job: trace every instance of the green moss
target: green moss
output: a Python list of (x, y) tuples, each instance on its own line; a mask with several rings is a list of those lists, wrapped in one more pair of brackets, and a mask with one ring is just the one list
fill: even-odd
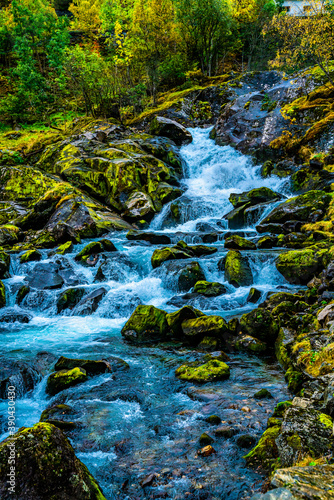
[(277, 439), (280, 433), (281, 426), (274, 426), (268, 428), (263, 434), (260, 439), (258, 443), (248, 454), (243, 457), (249, 465), (255, 466), (259, 466), (259, 465), (268, 470), (272, 468), (278, 455), (278, 452), (275, 440)]
[(243, 257), (239, 251), (235, 250), (230, 250), (227, 255), (225, 261), (225, 277), (229, 283), (237, 287), (242, 286), (250, 286), (253, 282), (253, 278), (251, 270), (247, 260)]
[(240, 236), (236, 235), (233, 235), (225, 239), (224, 246), (226, 248), (236, 249), (243, 250), (255, 250), (256, 248), (256, 244)]
[(32, 249), (33, 250), (29, 250), (22, 255), (21, 254), (20, 261), (21, 264), (33, 261), (37, 261), (41, 260), (42, 256), (41, 253), (36, 250)]
[(87, 375), (85, 370), (81, 368), (77, 367), (71, 370), (63, 370), (56, 372), (52, 374), (48, 377), (46, 389), (47, 393), (52, 396), (63, 390), (83, 382), (87, 380)]
[(328, 252), (327, 250), (319, 250), (316, 246), (304, 249), (288, 251), (288, 252), (280, 254), (276, 262), (276, 268), (290, 283), (299, 284), (305, 284), (313, 277), (315, 273), (321, 270), (324, 266)]
[(247, 351), (256, 354), (261, 354), (267, 351), (268, 348), (266, 343), (263, 342), (249, 335), (242, 335), (240, 338), (238, 337), (235, 343), (235, 345), (236, 349), (241, 350)]
[(295, 450), (301, 450), (302, 448), (302, 444), (300, 436), (296, 433), (294, 433), (286, 438), (287, 444), (292, 448)]
[(325, 427), (333, 430), (333, 420), (327, 415), (323, 413), (322, 412), (319, 416), (319, 419), (320, 421)]
[(243, 315), (240, 320), (240, 325), (243, 332), (261, 340), (261, 341), (273, 343), (276, 339), (278, 334), (279, 329), (277, 323), (270, 312), (266, 309), (262, 308), (257, 308), (248, 313)]
[(61, 245), (57, 248), (56, 253), (62, 255), (69, 253), (71, 253), (73, 249), (73, 245), (72, 241), (69, 241)]
[(273, 417), (277, 417), (279, 418), (284, 417), (284, 415), (286, 411), (292, 404), (292, 402), (290, 401), (285, 401), (277, 404), (275, 408), (273, 413)]
[(169, 332), (169, 329), (166, 317), (166, 312), (153, 306), (147, 305), (139, 305), (124, 326), (122, 330), (122, 334), (127, 340), (135, 342), (150, 342), (164, 340)]
[(5, 286), (1, 280), (0, 281), (0, 308), (2, 308), (6, 306), (6, 293)]
[(183, 365), (178, 368), (175, 372), (176, 376), (182, 380), (194, 382), (203, 383), (209, 382), (217, 380), (222, 380), (228, 378), (230, 375), (230, 370), (227, 364), (221, 361), (217, 360), (211, 360), (203, 365), (197, 366)]
[(195, 285), (194, 288), (194, 292), (197, 293), (201, 294), (208, 297), (213, 297), (221, 295), (226, 292), (226, 288), (221, 284), (217, 282), (198, 281)]
[(288, 389), (295, 394), (298, 393), (301, 388), (304, 379), (303, 375), (299, 372), (290, 367), (285, 373), (285, 377), (288, 383)]
[(218, 316), (206, 316), (204, 315), (199, 317), (186, 320), (182, 322), (182, 330), (186, 337), (211, 336), (221, 337), (223, 333), (228, 332), (228, 327), (226, 321), (222, 317)]

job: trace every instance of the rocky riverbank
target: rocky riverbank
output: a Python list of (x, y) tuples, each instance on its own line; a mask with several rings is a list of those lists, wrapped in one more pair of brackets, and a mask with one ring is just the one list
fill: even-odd
[[(160, 385), (166, 400), (171, 392), (205, 404), (207, 408), (179, 408), (177, 419), (189, 419), (184, 427), (189, 433), (197, 412), (202, 415), (195, 428), (199, 435), (184, 441), (173, 431), (179, 442), (164, 463), (158, 451), (147, 443), (166, 432), (157, 422), (146, 435), (147, 454), (138, 448), (131, 436), (111, 442), (122, 466), (131, 469), (130, 477), (123, 474), (117, 495), (159, 498), (214, 498), (229, 491), (227, 498), (248, 498), (261, 487), (237, 486), (246, 465), (253, 483), (266, 475), (262, 491), (251, 498), (289, 499), (333, 498), (334, 339), (333, 169), (331, 115), (332, 90), (323, 84), (315, 72), (302, 73), (287, 80), (275, 71), (228, 78), (223, 82), (182, 98), (157, 116), (149, 115), (131, 127), (98, 121), (80, 127), (31, 156), (31, 165), (17, 163), (16, 151), (1, 151), (0, 226), (0, 322), (9, 341), (9, 354), (2, 357), (0, 391), (3, 399), (14, 384), (21, 400), (41, 389), (46, 402), (40, 423), (19, 431), (14, 438), (20, 458), (17, 498), (112, 498), (113, 488), (104, 495), (86, 467), (76, 456), (65, 434), (75, 440), (74, 449), (85, 455), (91, 447), (95, 453), (110, 453), (102, 421), (104, 411), (94, 406), (89, 414), (77, 416), (75, 406), (82, 401), (99, 400), (103, 407), (110, 401), (133, 402), (146, 414), (160, 406), (150, 400), (149, 387), (142, 392), (131, 379), (137, 372), (135, 357), (147, 355), (163, 359), (163, 367), (154, 367), (155, 396), (159, 390), (160, 371), (173, 389)], [(110, 351), (106, 330), (100, 340), (98, 329), (90, 340), (94, 355), (79, 356), (78, 346), (61, 348), (63, 340), (49, 350), (44, 332), (37, 334), (39, 348), (35, 352), (28, 333), (36, 327), (35, 316), (47, 313), (48, 318), (121, 318), (115, 329), (123, 335)], [(210, 133), (218, 145), (230, 145), (263, 165), (258, 170), (236, 153), (230, 168), (229, 158), (217, 159), (229, 167), (207, 171), (208, 195), (198, 187), (199, 177), (192, 179), (186, 160), (209, 146), (228, 155), (228, 151), (206, 142), (185, 157), (179, 149), (195, 140), (186, 125), (214, 126)], [(262, 379), (256, 388), (247, 364), (261, 363), (261, 378), (275, 358), (284, 370), (286, 386), (271, 390), (272, 379)], [(224, 452), (233, 460), (230, 448), (235, 449), (239, 478), (222, 487), (225, 472), (218, 474)], [(10, 499), (6, 484), (8, 441), (2, 441), (0, 452), (1, 497)], [(16, 357), (10, 343), (19, 332), (27, 336), (30, 353), (20, 344), (22, 359)], [(175, 476), (172, 466), (179, 446), (188, 448)], [(244, 398), (238, 400), (236, 373), (242, 373)], [(212, 473), (211, 482), (196, 466), (196, 459)], [(32, 460), (42, 477), (31, 483)], [(166, 421), (170, 427), (173, 403), (168, 399)], [(227, 386), (234, 398), (226, 404)], [(177, 476), (184, 485), (175, 493)], [(235, 172), (243, 172), (232, 189)], [(98, 342), (105, 342), (105, 355), (99, 350)], [(168, 494), (168, 484), (173, 484), (173, 497)], [(113, 471), (108, 484), (116, 484)], [(130, 284), (141, 282), (140, 291)], [(61, 476), (55, 472), (65, 463)], [(131, 461), (132, 448), (137, 458)], [(270, 279), (264, 267), (270, 268)]]

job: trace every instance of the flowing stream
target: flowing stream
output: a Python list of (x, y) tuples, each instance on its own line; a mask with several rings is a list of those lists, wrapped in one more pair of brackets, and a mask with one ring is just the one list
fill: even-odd
[[(184, 304), (175, 277), (168, 272), (166, 265), (152, 271), (150, 260), (156, 245), (126, 240), (125, 233), (112, 233), (108, 236), (119, 252), (104, 253), (95, 267), (82, 267), (73, 258), (88, 242), (75, 246), (71, 254), (50, 256), (50, 250), (42, 250), (43, 261), (20, 264), (18, 256), (12, 255), (12, 278), (5, 280), (9, 306), (1, 315), (24, 313), (32, 316), (28, 324), (3, 322), (0, 316), (1, 366), (18, 360), (37, 367), (45, 375), (34, 380), (34, 390), (20, 396), (21, 377), (17, 376), (18, 400), (16, 406), (17, 426), (30, 426), (38, 422), (43, 410), (53, 404), (66, 403), (72, 407), (71, 420), (78, 424), (75, 430), (68, 433), (77, 455), (87, 466), (100, 483), (107, 499), (131, 500), (144, 498), (191, 499), (245, 499), (260, 488), (263, 478), (259, 473), (246, 467), (242, 456), (248, 452), (236, 444), (238, 436), (249, 433), (258, 440), (276, 403), (289, 397), (282, 372), (273, 359), (262, 360), (245, 354), (233, 353), (230, 360), (231, 378), (225, 381), (197, 386), (177, 380), (174, 374), (175, 368), (186, 361), (198, 359), (204, 354), (170, 344), (156, 348), (131, 346), (123, 342), (120, 330), (138, 304), (149, 304), (173, 312)], [(228, 200), (229, 194), (263, 186), (284, 193), (284, 180), (276, 178), (261, 179), (259, 167), (254, 167), (248, 158), (229, 147), (218, 147), (209, 137), (210, 129), (191, 129), (194, 141), (180, 150), (185, 163), (184, 193), (178, 201), (182, 213), (179, 223), (172, 222), (169, 204), (153, 220), (149, 230), (169, 235), (174, 243), (182, 239), (190, 243), (203, 243), (203, 235), (219, 232), (219, 241), (210, 244), (219, 248), (217, 253), (199, 259), (208, 281), (218, 281), (226, 285), (229, 293), (213, 298), (192, 298), (190, 303), (204, 312), (229, 317), (241, 314), (257, 306), (246, 302), (250, 287), (235, 288), (227, 283), (218, 268), (218, 262), (227, 252), (223, 245), (223, 236), (228, 230), (226, 221), (222, 217), (233, 207)], [(86, 382), (50, 398), (45, 391), (46, 381), (52, 362), (62, 355), (75, 358), (107, 359), (115, 355), (129, 364), (129, 369), (92, 377)], [(274, 263), (277, 254), (271, 250), (247, 251), (254, 278), (254, 286), (264, 293), (290, 287), (276, 270)], [(73, 286), (87, 287), (87, 292), (104, 288), (106, 293), (94, 312), (79, 307), (57, 314), (56, 299), (64, 289)], [(42, 265), (61, 273), (65, 283), (61, 289), (33, 289), (24, 299), (20, 307), (16, 305), (16, 296), (26, 277), (34, 273), (34, 267)], [(205, 420), (206, 416), (218, 414), (223, 422), (236, 428), (238, 433), (230, 439), (216, 438), (213, 445), (217, 453), (206, 458), (197, 455), (199, 437), (204, 431), (213, 436), (213, 429)], [(268, 388), (275, 399), (258, 401), (252, 397), (261, 388)], [(151, 487), (141, 488), (140, 480), (151, 473), (158, 474)], [(6, 402), (0, 402), (0, 422), (4, 439)], [(249, 239), (256, 237), (253, 220), (243, 231)], [(101, 263), (104, 277), (101, 283), (94, 279)]]

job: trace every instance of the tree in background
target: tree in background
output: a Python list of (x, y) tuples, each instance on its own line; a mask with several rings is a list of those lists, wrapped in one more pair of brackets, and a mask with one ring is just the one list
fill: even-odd
[(93, 40), (95, 37), (101, 26), (101, 19), (100, 14), (101, 10), (102, 0), (73, 0), (69, 7), (69, 11), (73, 14), (74, 17), (71, 23), (72, 29), (79, 30), (83, 32), (89, 40)]
[[(239, 38), (241, 46), (242, 67), (242, 71), (246, 70), (250, 72), (255, 54), (259, 54), (263, 48), (263, 36), (262, 34), (264, 26), (269, 22), (278, 11), (281, 3), (277, 2), (274, 0), (236, 0), (233, 4), (233, 16), (238, 24)], [(265, 53), (269, 53), (267, 49)]]
[(232, 36), (232, 13), (229, 0), (175, 0), (177, 9), (177, 17), (179, 25), (179, 31), (185, 43), (189, 61), (198, 61), (204, 74), (211, 76), (217, 66), (217, 61), (219, 54), (231, 48)]
[(2, 13), (12, 46), (12, 52), (15, 59), (15, 63), (10, 72), (12, 90), (2, 104), (1, 112), (11, 114), (13, 118), (25, 116), (30, 112), (40, 112), (47, 109), (49, 104), (53, 102), (57, 91), (62, 88), (64, 84), (63, 65), (65, 49), (68, 43), (68, 34), (66, 24), (66, 20), (58, 18), (50, 3), (42, 0), (13, 0), (10, 7)]
[(277, 52), (275, 59), (271, 63), (272, 68), (278, 68), (288, 70), (296, 70), (312, 64), (318, 65), (328, 81), (334, 86), (334, 80), (332, 74), (333, 70), (334, 48), (334, 25), (333, 2), (314, 0), (310, 4), (310, 9), (301, 16), (291, 16), (283, 13), (274, 17), (271, 22), (264, 31), (266, 35), (277, 34), (281, 42), (281, 47)]

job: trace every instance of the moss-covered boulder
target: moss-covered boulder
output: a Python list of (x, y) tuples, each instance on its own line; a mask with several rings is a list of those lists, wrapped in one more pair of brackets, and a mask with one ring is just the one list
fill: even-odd
[(278, 193), (273, 191), (269, 188), (265, 187), (260, 188), (256, 188), (251, 190), (247, 192), (239, 193), (240, 194), (233, 193), (230, 195), (229, 200), (235, 208), (245, 205), (247, 203), (254, 205), (261, 203), (279, 200), (283, 197)]
[(70, 420), (74, 412), (72, 407), (66, 404), (59, 404), (48, 408), (41, 413), (40, 422), (45, 422), (51, 424), (60, 429), (66, 431), (70, 431), (76, 428), (77, 424)]
[(22, 254), (20, 258), (20, 262), (21, 264), (33, 261), (37, 261), (41, 260), (42, 256), (42, 254), (37, 250), (34, 249), (26, 251), (24, 254)]
[(69, 253), (71, 253), (73, 249), (73, 245), (72, 241), (68, 241), (58, 247), (56, 251), (57, 254), (63, 255)]
[(303, 222), (312, 221), (316, 212), (319, 216), (324, 215), (331, 200), (331, 195), (321, 191), (314, 190), (293, 198), (282, 203), (273, 209), (261, 222), (261, 226), (274, 223), (278, 223), (281, 224), (288, 221), (305, 221)]
[(278, 334), (279, 328), (277, 323), (270, 312), (266, 309), (262, 308), (257, 308), (245, 314), (240, 318), (240, 325), (242, 332), (247, 334), (260, 340), (267, 343), (269, 347), (273, 347)]
[(4, 283), (0, 280), (0, 308), (2, 308), (6, 306), (6, 292)]
[[(98, 484), (86, 467), (75, 455), (74, 451), (69, 441), (60, 429), (48, 423), (38, 423), (30, 428), (22, 428), (14, 435), (3, 441), (0, 445), (0, 495), (3, 500), (14, 498), (28, 500), (56, 499), (69, 500), (75, 499), (88, 500), (106, 500)], [(13, 482), (11, 476), (12, 472)]]
[(183, 338), (184, 334), (182, 328), (182, 323), (187, 320), (197, 318), (204, 315), (202, 312), (190, 306), (185, 306), (175, 312), (167, 314), (166, 318), (171, 335), (176, 338)]
[(143, 192), (137, 191), (132, 193), (124, 204), (125, 210), (123, 215), (126, 219), (130, 221), (134, 220), (141, 220), (150, 221), (155, 216), (156, 210), (152, 199), (150, 195)]
[(197, 293), (201, 294), (207, 297), (213, 297), (221, 295), (227, 292), (227, 291), (226, 287), (222, 284), (217, 282), (197, 281), (194, 287), (194, 292)]
[(271, 236), (267, 235), (260, 238), (257, 243), (257, 247), (260, 249), (270, 249), (274, 247), (278, 246), (278, 238), (275, 236)]
[(0, 226), (0, 246), (12, 245), (18, 242), (20, 233), (20, 229), (17, 226), (9, 224), (5, 224)]
[(167, 247), (157, 249), (154, 251), (151, 259), (151, 263), (153, 268), (154, 269), (160, 266), (164, 262), (171, 260), (180, 259), (188, 259), (192, 257), (190, 253), (183, 249), (175, 247)]
[(234, 344), (236, 349), (239, 350), (248, 352), (256, 354), (261, 354), (267, 351), (268, 348), (266, 343), (261, 341), (260, 340), (249, 335), (243, 334), (241, 334), (236, 337), (235, 342)]
[(87, 375), (92, 375), (104, 373), (112, 371), (109, 365), (106, 361), (102, 360), (96, 360), (78, 359), (68, 358), (61, 356), (58, 360), (55, 366), (55, 370), (59, 371), (62, 370), (70, 370), (77, 367), (81, 367), (86, 371)]
[(159, 136), (166, 137), (174, 141), (176, 145), (181, 146), (179, 145), (186, 144), (192, 142), (192, 137), (190, 132), (184, 127), (175, 121), (169, 119), (161, 116), (156, 116), (152, 121), (150, 125), (150, 134)]
[(248, 296), (247, 297), (247, 302), (252, 303), (256, 303), (261, 298), (262, 294), (263, 293), (259, 290), (253, 287), (252, 287), (249, 292)]
[(218, 380), (223, 380), (229, 378), (230, 374), (230, 370), (228, 365), (222, 361), (216, 360), (211, 360), (206, 363), (201, 365), (196, 364), (187, 364), (183, 365), (176, 369), (175, 373), (178, 378), (182, 380), (192, 382), (203, 383), (210, 382)]
[(279, 436), (276, 441), (281, 464), (283, 467), (296, 465), (299, 460), (304, 456), (308, 455), (315, 459), (332, 453), (334, 444), (333, 437), (333, 420), (329, 416), (314, 409), (291, 406), (285, 413)]
[(207, 336), (221, 337), (223, 334), (228, 332), (228, 327), (226, 321), (222, 317), (218, 316), (199, 316), (201, 317), (186, 320), (182, 322), (182, 328), (184, 335), (188, 338), (195, 338)]
[(58, 393), (70, 387), (74, 386), (87, 380), (87, 376), (86, 371), (82, 368), (77, 367), (70, 370), (61, 370), (57, 372), (51, 374), (48, 378), (47, 382), (46, 391), (49, 395), (53, 396)]
[(255, 250), (256, 248), (256, 244), (240, 236), (236, 235), (232, 235), (225, 239), (224, 246), (224, 247), (229, 249), (246, 250)]
[(231, 284), (236, 287), (245, 286), (250, 286), (253, 282), (253, 278), (251, 269), (248, 262), (247, 258), (243, 256), (238, 250), (230, 250), (225, 258), (225, 277), (227, 281)]
[(117, 250), (113, 243), (110, 241), (106, 239), (105, 239), (95, 242), (95, 241), (88, 244), (75, 256), (75, 260), (79, 262), (85, 262), (89, 256), (99, 254), (105, 251), (109, 252), (110, 251), (115, 251)]
[(20, 305), (26, 296), (30, 291), (30, 287), (25, 285), (22, 285), (18, 291), (16, 298), (16, 302), (19, 306)]
[(205, 280), (205, 275), (203, 270), (199, 263), (194, 261), (185, 265), (181, 270), (178, 275), (178, 286), (179, 290), (184, 292), (188, 291), (199, 281)]
[(277, 269), (285, 278), (289, 283), (296, 284), (307, 284), (317, 272), (323, 269), (327, 261), (327, 249), (320, 249), (316, 247), (310, 247), (299, 250), (293, 250), (280, 254), (275, 263)]
[(0, 279), (4, 278), (8, 278), (9, 276), (10, 260), (10, 256), (5, 252), (0, 249)]
[(168, 339), (169, 328), (166, 317), (168, 313), (151, 305), (139, 305), (135, 310), (120, 332), (127, 341), (135, 343), (152, 343), (162, 341)]
[(265, 431), (261, 437), (257, 445), (246, 455), (244, 457), (248, 465), (255, 467), (259, 466), (270, 471), (278, 457), (278, 451), (276, 441), (280, 433), (280, 426), (272, 426)]
[(58, 314), (67, 309), (71, 310), (78, 304), (85, 294), (87, 290), (85, 287), (78, 287), (74, 288), (69, 288), (60, 294), (57, 300), (57, 310)]

